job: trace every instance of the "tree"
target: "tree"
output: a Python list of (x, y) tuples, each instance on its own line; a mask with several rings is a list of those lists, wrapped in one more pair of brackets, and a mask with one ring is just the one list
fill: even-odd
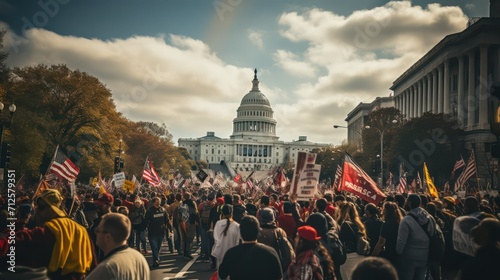
[(443, 182), (447, 180), (454, 164), (454, 160), (459, 158), (460, 150), (459, 136), (464, 132), (460, 130), (456, 120), (451, 115), (439, 114), (434, 114), (427, 112), (420, 117), (412, 119), (399, 128), (390, 143), (387, 156), (396, 171), (401, 161), (405, 166), (405, 170), (408, 171), (410, 176), (417, 176), (417, 172), (422, 172), (423, 163), (426, 162), (432, 176), (436, 178), (436, 183)]
[(4, 47), (3, 43), (3, 39), (6, 33), (6, 31), (1, 29), (0, 34), (0, 87), (5, 84), (8, 80), (9, 76), (9, 69), (5, 62), (8, 56), (8, 52), (3, 51)]

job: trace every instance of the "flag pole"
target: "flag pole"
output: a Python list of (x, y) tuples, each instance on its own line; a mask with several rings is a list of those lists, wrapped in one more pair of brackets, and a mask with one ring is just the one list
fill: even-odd
[[(146, 165), (148, 161), (149, 156), (149, 154), (146, 158), (143, 168), (143, 172), (146, 167)], [(142, 181), (143, 177), (141, 173), (141, 178), (139, 184), (142, 185)]]
[(40, 188), (40, 185), (41, 183), (48, 174), (50, 170), (50, 167), (55, 160), (59, 146), (58, 144), (56, 147), (56, 149), (51, 162), (49, 166), (46, 171), (44, 176), (41, 175), (40, 177), (40, 181), (39, 182), (36, 190), (33, 195), (32, 200), (36, 194), (37, 195), (38, 192)]

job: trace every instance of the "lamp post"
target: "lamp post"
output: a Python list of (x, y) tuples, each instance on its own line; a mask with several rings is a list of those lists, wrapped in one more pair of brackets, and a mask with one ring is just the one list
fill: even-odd
[(350, 129), (352, 131), (354, 131), (359, 134), (360, 138), (360, 140), (358, 144), (359, 144), (360, 150), (361, 152), (363, 147), (363, 143), (362, 134), (359, 130), (352, 128), (350, 128), (346, 126), (338, 125), (333, 125), (333, 128), (337, 129), (338, 128), (344, 128), (348, 130), (349, 133)]
[[(384, 133), (386, 129), (387, 128), (385, 128), (381, 130), (378, 128), (374, 127), (375, 130), (379, 133), (380, 137), (380, 171), (381, 169), (380, 178), (380, 186), (383, 187), (383, 178), (384, 172), (383, 163), (384, 165), (383, 156), (383, 151), (384, 143), (383, 145)], [(370, 129), (373, 128), (368, 125), (366, 125), (365, 127), (366, 129)], [(397, 120), (392, 120), (393, 125), (394, 124), (397, 123)]]
[[(0, 167), (4, 172), (1, 172), (2, 179), (5, 179), (5, 170), (6, 172), (9, 167), (10, 161), (10, 144), (6, 143), (3, 142), (3, 136), (4, 122), (0, 115), (0, 147), (1, 147), (0, 152)], [(13, 116), (17, 108), (15, 104), (13, 102), (9, 107), (10, 116), (9, 118), (9, 122), (6, 124), (12, 124), (12, 122)], [(5, 106), (1, 101), (0, 104), (0, 114), (2, 112)]]

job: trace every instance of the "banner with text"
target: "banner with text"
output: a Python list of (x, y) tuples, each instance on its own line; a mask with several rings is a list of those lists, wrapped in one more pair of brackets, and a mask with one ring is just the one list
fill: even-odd
[(124, 172), (120, 172), (113, 175), (113, 179), (115, 184), (115, 188), (121, 188), (123, 185), (125, 180), (125, 176)]
[(378, 205), (381, 200), (387, 196), (378, 188), (376, 184), (370, 176), (358, 165), (354, 161), (350, 156), (346, 154), (345, 156), (341, 186), (342, 190), (347, 191), (353, 194), (358, 196), (364, 200), (374, 204)]
[(298, 152), (297, 160), (296, 162), (290, 190), (291, 195), (292, 194), (298, 194), (299, 188), (299, 182), (301, 182), (301, 176), (304, 172), (305, 169), (315, 169), (316, 154), (312, 153), (300, 152)]
[(321, 164), (308, 164), (305, 168), (300, 175), (300, 179), (298, 183), (297, 194), (297, 201), (308, 201), (309, 199), (313, 199), (316, 193), (321, 169)]

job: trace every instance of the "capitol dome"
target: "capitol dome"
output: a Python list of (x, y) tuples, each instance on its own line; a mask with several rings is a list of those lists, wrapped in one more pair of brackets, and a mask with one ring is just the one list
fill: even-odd
[(254, 73), (254, 78), (252, 82), (252, 88), (242, 99), (240, 105), (237, 110), (237, 116), (233, 121), (233, 134), (232, 138), (249, 138), (247, 137), (258, 138), (267, 137), (276, 138), (276, 121), (273, 117), (273, 111), (269, 101), (265, 95), (259, 90), (259, 82), (257, 78), (257, 71), (255, 68)]

